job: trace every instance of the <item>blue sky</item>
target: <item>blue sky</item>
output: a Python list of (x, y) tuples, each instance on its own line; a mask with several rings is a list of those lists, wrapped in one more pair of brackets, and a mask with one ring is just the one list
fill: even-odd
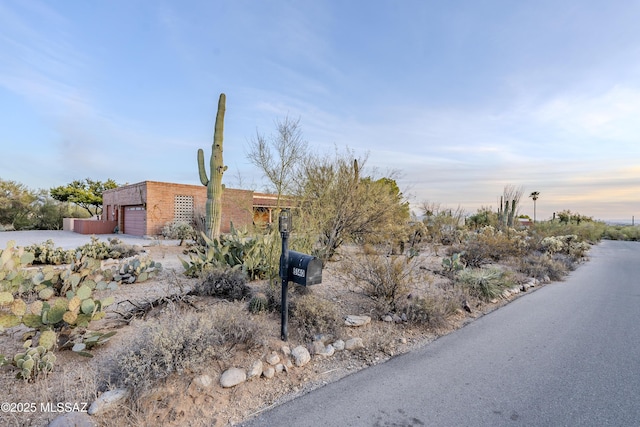
[(62, 1), (0, 0), (0, 179), (19, 181), (31, 188), (49, 188), (87, 177), (131, 183), (147, 180), (198, 184), (196, 154), (198, 147), (210, 152), (218, 95), (227, 93), (224, 151), (226, 186), (262, 190), (261, 175), (247, 160), (248, 141), (257, 133), (272, 134), (276, 119), (299, 118), (305, 138), (317, 153), (346, 148), (368, 157), (367, 166), (384, 175), (398, 170), (398, 183), (414, 207), (426, 200), (472, 213), (482, 206), (495, 207), (505, 185), (523, 186), (525, 195), (520, 212), (533, 215), (533, 202), (525, 196), (538, 190), (537, 217), (544, 220), (563, 208), (605, 220), (640, 218), (640, 1), (440, 1), (424, 0), (328, 1), (318, 0), (234, 1), (68, 0)]

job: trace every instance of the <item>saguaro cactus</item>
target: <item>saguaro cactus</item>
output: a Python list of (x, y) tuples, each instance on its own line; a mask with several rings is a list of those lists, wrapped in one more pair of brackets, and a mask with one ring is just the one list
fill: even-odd
[(226, 97), (224, 93), (219, 96), (218, 108), (215, 123), (214, 133), (210, 163), (210, 178), (207, 177), (207, 173), (204, 164), (204, 153), (202, 149), (198, 149), (198, 165), (200, 180), (203, 185), (207, 187), (206, 218), (206, 235), (211, 239), (219, 238), (221, 221), (221, 207), (222, 193), (224, 186), (222, 183), (222, 176), (227, 167), (223, 165), (223, 132)]

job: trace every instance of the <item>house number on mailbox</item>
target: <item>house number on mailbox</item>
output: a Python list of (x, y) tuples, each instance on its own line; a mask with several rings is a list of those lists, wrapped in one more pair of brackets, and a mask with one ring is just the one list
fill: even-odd
[(293, 275), (300, 277), (305, 277), (305, 270), (301, 268), (294, 267), (292, 270)]

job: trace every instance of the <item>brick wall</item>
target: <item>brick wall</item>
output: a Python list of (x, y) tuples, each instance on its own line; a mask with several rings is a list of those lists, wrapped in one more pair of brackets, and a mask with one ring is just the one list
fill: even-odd
[[(205, 186), (169, 183), (150, 181), (129, 185), (103, 192), (103, 205), (107, 219), (113, 220), (113, 211), (125, 206), (142, 205), (146, 211), (146, 235), (160, 235), (163, 227), (169, 222), (173, 221), (175, 213), (175, 195), (193, 197), (194, 209), (196, 213), (200, 212), (204, 215), (207, 195)], [(225, 233), (230, 231), (231, 222), (237, 227), (250, 226), (253, 221), (253, 192), (249, 190), (225, 189), (222, 196), (222, 207), (221, 232)], [(117, 217), (120, 224), (122, 220), (122, 212)], [(122, 224), (119, 229), (123, 229)]]
[(117, 225), (115, 221), (107, 221), (88, 219), (75, 219), (74, 224), (74, 232), (87, 235), (92, 234), (112, 234), (116, 225)]

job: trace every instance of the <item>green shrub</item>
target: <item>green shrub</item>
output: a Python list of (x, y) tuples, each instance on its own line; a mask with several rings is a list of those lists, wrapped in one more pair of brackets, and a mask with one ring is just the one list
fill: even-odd
[(580, 224), (570, 223), (565, 223), (557, 221), (545, 221), (538, 222), (532, 227), (531, 232), (535, 240), (539, 241), (546, 237), (566, 235), (573, 235), (577, 236), (577, 240), (583, 242), (596, 243), (601, 240), (607, 227), (605, 223), (597, 221), (580, 222)]
[(162, 230), (162, 234), (165, 238), (172, 239), (180, 240), (180, 246), (186, 240), (194, 239), (197, 237), (196, 232), (192, 225), (187, 222), (183, 221), (173, 221), (168, 223), (164, 226)]
[(461, 253), (462, 259), (467, 266), (472, 267), (479, 267), (486, 263), (502, 261), (512, 257), (520, 256), (527, 251), (527, 235), (526, 231), (518, 231), (513, 229), (499, 230), (491, 226), (486, 226), (475, 232), (471, 232), (467, 233), (464, 242), (454, 250)]
[(489, 268), (470, 268), (460, 271), (456, 278), (456, 283), (468, 290), (471, 295), (485, 301), (488, 301), (501, 295), (502, 290), (513, 287), (516, 283), (511, 274), (497, 267)]
[(603, 239), (615, 240), (636, 241), (640, 240), (640, 226), (607, 226), (603, 234)]

